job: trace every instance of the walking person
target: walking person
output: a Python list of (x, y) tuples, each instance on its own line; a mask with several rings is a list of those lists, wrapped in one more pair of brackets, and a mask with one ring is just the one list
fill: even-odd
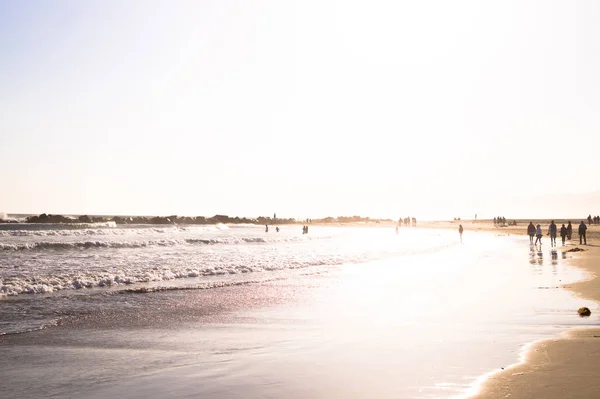
[(562, 226), (560, 230), (560, 233), (563, 247), (565, 245), (565, 241), (567, 234), (567, 227), (565, 227), (565, 224), (562, 224)]
[(540, 246), (542, 242), (541, 241), (543, 235), (542, 232), (541, 226), (542, 225), (538, 224), (536, 230), (536, 238), (535, 243), (537, 246), (538, 240), (540, 244)]
[(572, 236), (572, 226), (571, 221), (568, 221), (567, 230), (567, 239), (570, 240), (571, 240)]
[(530, 240), (530, 244), (533, 245), (534, 241), (534, 237), (536, 233), (536, 228), (531, 221), (527, 228), (527, 233), (529, 236)]
[(458, 230), (460, 237), (460, 241), (462, 244), (462, 239), (463, 229), (464, 231), (462, 224), (460, 224)]
[(551, 246), (556, 246), (557, 227), (553, 220), (552, 220), (548, 230), (548, 235), (550, 235), (551, 242)]
[(580, 242), (580, 246), (582, 243), (582, 239), (585, 246), (586, 244), (587, 246), (586, 233), (587, 227), (583, 221), (581, 221), (578, 230)]

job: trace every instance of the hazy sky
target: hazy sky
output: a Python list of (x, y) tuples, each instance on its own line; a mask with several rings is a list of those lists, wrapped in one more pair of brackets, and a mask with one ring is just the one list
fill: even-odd
[(166, 1), (34, 1), (0, 0), (0, 212), (19, 213), (232, 215), (247, 216), (315, 217), (355, 214), (395, 218), (409, 215), (423, 218), (481, 217), (572, 216), (600, 211), (600, 202), (587, 203), (600, 188), (600, 19), (600, 3), (593, 1), (479, 1), (224, 0)]

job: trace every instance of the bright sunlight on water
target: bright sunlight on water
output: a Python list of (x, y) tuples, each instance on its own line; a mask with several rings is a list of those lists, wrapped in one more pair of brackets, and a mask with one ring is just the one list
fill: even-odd
[[(160, 234), (164, 240), (174, 240), (172, 245), (147, 245), (135, 253), (124, 242), (131, 242), (127, 235), (118, 233), (119, 248), (111, 248), (101, 245), (85, 249), (64, 249), (66, 253), (96, 255), (97, 262), (132, 257), (133, 263), (120, 262), (127, 274), (140, 275), (140, 255), (161, 261), (161, 270), (181, 270), (203, 262), (203, 268), (195, 271), (219, 271), (223, 264), (237, 265), (224, 274), (201, 273), (181, 278), (137, 282), (129, 286), (161, 287), (167, 291), (114, 295), (121, 285), (84, 291), (63, 289), (62, 296), (43, 293), (45, 304), (65, 312), (83, 312), (88, 315), (73, 327), (63, 327), (37, 332), (37, 340), (53, 338), (53, 331), (60, 331), (60, 340), (79, 342), (83, 347), (72, 347), (70, 355), (52, 351), (51, 358), (67, 360), (58, 379), (67, 385), (76, 369), (91, 364), (110, 364), (83, 381), (92, 388), (85, 396), (99, 398), (126, 392), (132, 397), (199, 396), (227, 398), (283, 397), (288, 398), (432, 398), (461, 397), (471, 392), (478, 377), (518, 361), (520, 349), (528, 342), (557, 334), (568, 326), (587, 324), (573, 313), (583, 302), (557, 286), (585, 277), (569, 265), (565, 254), (534, 250), (523, 237), (497, 237), (492, 234), (467, 232), (461, 245), (455, 232), (406, 228), (395, 234), (393, 230), (377, 228), (312, 228), (308, 238), (292, 230), (268, 236), (257, 228), (248, 227), (207, 232), (189, 231), (145, 232), (141, 235)], [(49, 360), (34, 356), (30, 363), (22, 363), (18, 368), (41, 367)], [(14, 302), (33, 307), (37, 297), (18, 295)], [(33, 396), (56, 382), (40, 382), (29, 391)], [(220, 289), (201, 286), (202, 281), (221, 282)], [(19, 383), (2, 389), (17, 394)], [(60, 262), (61, 252), (44, 253)], [(199, 236), (213, 240), (213, 244), (198, 243)], [(116, 348), (108, 361), (104, 349)], [(100, 268), (90, 268), (88, 276), (99, 274)], [(20, 250), (38, 254), (48, 249)]]

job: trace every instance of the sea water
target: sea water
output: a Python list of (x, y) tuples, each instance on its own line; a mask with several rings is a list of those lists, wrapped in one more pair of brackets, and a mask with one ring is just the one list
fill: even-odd
[[(15, 371), (0, 384), (3, 391), (33, 397), (41, 393), (76, 394), (85, 386), (85, 397), (107, 397), (127, 392), (126, 397), (248, 397), (397, 398), (465, 396), (479, 376), (517, 362), (523, 344), (554, 336), (568, 327), (593, 323), (576, 315), (578, 306), (596, 307), (592, 302), (578, 300), (561, 286), (586, 277), (569, 265), (569, 256), (546, 247), (530, 247), (527, 238), (465, 231), (463, 245), (455, 231), (403, 228), (396, 234), (393, 229), (373, 227), (335, 228), (313, 226), (303, 235), (300, 226), (282, 226), (279, 233), (260, 226), (214, 226), (10, 225), (0, 228), (0, 335), (0, 358)], [(37, 349), (25, 363), (10, 362), (23, 354), (16, 347), (28, 338), (13, 338), (36, 334)], [(56, 356), (65, 360), (57, 378), (31, 380), (29, 376), (55, 364)], [(51, 327), (69, 322), (81, 328)], [(90, 370), (83, 378), (80, 370)]]

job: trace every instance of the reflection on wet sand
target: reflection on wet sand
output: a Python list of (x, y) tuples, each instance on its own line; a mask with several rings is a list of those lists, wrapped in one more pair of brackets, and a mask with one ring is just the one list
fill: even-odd
[(556, 250), (557, 249), (552, 249), (551, 252), (551, 263), (554, 267), (555, 266), (558, 264), (558, 254)]
[[(529, 263), (533, 265), (544, 266), (544, 254), (541, 245), (530, 245), (529, 252)], [(550, 251), (551, 265), (556, 266), (558, 265), (559, 257), (559, 251), (553, 248)], [(567, 256), (565, 252), (560, 252), (560, 259), (566, 260)]]
[[(568, 259), (568, 254), (563, 251), (559, 251), (555, 248), (550, 248), (549, 253), (550, 257), (546, 257), (546, 262), (544, 262), (544, 252), (542, 249), (541, 245), (530, 245), (529, 250), (529, 262), (532, 267), (533, 272), (538, 275), (549, 274), (553, 276), (558, 276), (565, 271), (562, 270), (564, 265), (567, 265), (564, 261)], [(548, 265), (552, 268), (543, 267)], [(548, 258), (550, 261), (548, 264)]]
[(542, 264), (543, 266), (543, 255), (541, 243), (537, 249), (537, 264), (541, 266)]
[(532, 265), (536, 265), (536, 253), (534, 245), (530, 245), (529, 258), (529, 263)]

